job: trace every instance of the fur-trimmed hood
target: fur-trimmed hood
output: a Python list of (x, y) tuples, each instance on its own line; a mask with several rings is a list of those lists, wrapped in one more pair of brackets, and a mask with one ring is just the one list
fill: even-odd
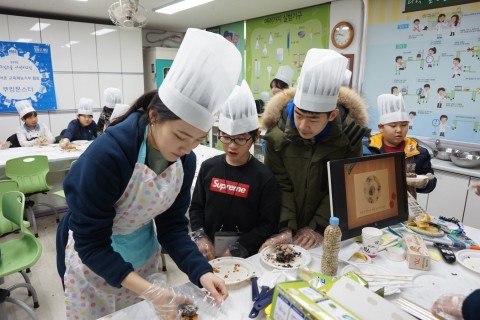
[[(362, 127), (367, 127), (369, 119), (366, 105), (362, 97), (354, 91), (346, 87), (341, 87), (338, 96), (337, 105), (341, 105), (344, 106), (350, 116), (356, 123)], [(283, 110), (288, 103), (294, 98), (296, 92), (296, 88), (289, 88), (273, 96), (267, 104), (262, 117), (262, 122), (264, 127), (269, 130), (277, 125), (282, 115)]]

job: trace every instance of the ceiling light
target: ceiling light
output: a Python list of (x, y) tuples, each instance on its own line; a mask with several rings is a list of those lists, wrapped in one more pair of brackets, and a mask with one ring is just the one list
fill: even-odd
[(32, 31), (40, 31), (48, 27), (49, 26), (51, 25), (47, 23), (37, 23), (33, 25), (30, 29)]
[(23, 38), (19, 38), (16, 42), (27, 42), (27, 43), (32, 41), (32, 39)]
[(174, 4), (169, 4), (153, 10), (156, 11), (154, 12), (165, 14), (174, 14), (178, 12), (182, 11), (201, 5), (205, 4), (214, 0), (183, 0), (183, 1), (172, 3)]
[(91, 35), (95, 35), (99, 36), (107, 34), (111, 32), (117, 31), (114, 29), (104, 28), (99, 30), (98, 30), (92, 33), (91, 34)]
[(76, 0), (74, 1), (83, 2), (87, 2), (89, 0)]
[(76, 44), (80, 42), (78, 41), (71, 41), (65, 45), (66, 47), (70, 48), (71, 46)]

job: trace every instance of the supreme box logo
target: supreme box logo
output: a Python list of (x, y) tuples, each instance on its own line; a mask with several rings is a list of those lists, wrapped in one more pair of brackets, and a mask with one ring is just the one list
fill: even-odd
[(223, 193), (236, 196), (238, 197), (247, 198), (249, 190), (249, 185), (227, 180), (213, 177), (211, 181), (210, 190), (216, 192)]

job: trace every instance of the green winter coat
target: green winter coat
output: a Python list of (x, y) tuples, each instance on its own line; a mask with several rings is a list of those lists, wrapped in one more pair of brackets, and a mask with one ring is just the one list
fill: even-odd
[(266, 108), (262, 118), (263, 125), (268, 129), (265, 136), (266, 144), (265, 164), (270, 168), (275, 175), (282, 193), (282, 207), (279, 227), (280, 231), (290, 228), (295, 232), (300, 229), (307, 226), (322, 234), (328, 223), (330, 215), (330, 205), (327, 166), (327, 161), (362, 156), (362, 139), (356, 139), (352, 142), (351, 136), (347, 136), (345, 126), (352, 123), (365, 128), (369, 122), (365, 104), (360, 96), (350, 89), (341, 88), (337, 104), (344, 106), (348, 114), (344, 119), (343, 128), (340, 115), (333, 120), (328, 134), (316, 142), (303, 139), (299, 136), (298, 131), (290, 126), (290, 118), (286, 122), (282, 120), (282, 111), (295, 94), (294, 88), (278, 94), (271, 99)]

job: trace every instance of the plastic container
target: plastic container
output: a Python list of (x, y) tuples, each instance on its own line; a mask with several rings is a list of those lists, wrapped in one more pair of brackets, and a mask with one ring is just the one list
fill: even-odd
[(338, 257), (340, 248), (341, 240), (342, 233), (339, 226), (339, 219), (336, 217), (330, 217), (329, 224), (324, 232), (323, 247), (323, 252), (321, 264), (321, 272), (326, 275), (330, 276), (334, 276), (337, 274), (338, 266)]

